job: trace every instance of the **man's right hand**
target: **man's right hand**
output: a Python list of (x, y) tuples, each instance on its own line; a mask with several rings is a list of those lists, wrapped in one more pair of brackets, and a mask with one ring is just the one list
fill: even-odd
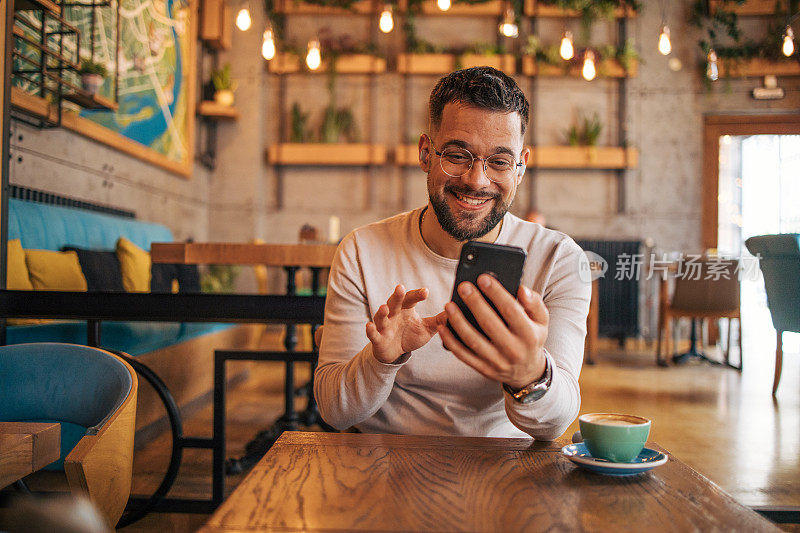
[(373, 346), (373, 353), (376, 359), (384, 363), (392, 363), (398, 359), (404, 354), (418, 349), (425, 345), (437, 332), (437, 325), (446, 323), (446, 315), (445, 311), (432, 317), (421, 318), (414, 308), (417, 304), (428, 297), (428, 290), (424, 288), (417, 289), (406, 292), (403, 285), (398, 285), (385, 304), (381, 305), (370, 322), (366, 323), (366, 334)]

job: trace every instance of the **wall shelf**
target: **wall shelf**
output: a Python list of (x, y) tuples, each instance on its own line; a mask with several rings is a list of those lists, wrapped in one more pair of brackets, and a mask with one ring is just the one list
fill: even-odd
[[(371, 74), (386, 72), (386, 60), (380, 57), (368, 54), (344, 54), (336, 59), (336, 72), (340, 74)], [(312, 71), (307, 68), (303, 60), (295, 54), (283, 53), (277, 55), (266, 64), (269, 72), (275, 74), (305, 73), (309, 74), (326, 73), (329, 69), (329, 60), (323, 61), (319, 69)]]
[(61, 7), (55, 3), (49, 0), (14, 0), (14, 10), (17, 11), (40, 10), (45, 10), (55, 15), (60, 16), (61, 14)]
[(440, 74), (450, 72), (454, 70), (455, 62), (455, 56), (451, 54), (416, 54), (402, 53), (397, 55), (397, 68), (398, 72), (406, 74)]
[(761, 77), (769, 75), (782, 76), (800, 76), (800, 61), (793, 59), (780, 60), (776, 61), (757, 58), (747, 60), (722, 60), (718, 62), (719, 72), (719, 77)]
[[(426, 0), (422, 5), (421, 14), (427, 15), (476, 16), (500, 16), (505, 12), (506, 4), (501, 0), (490, 0), (486, 2), (477, 4), (464, 4), (454, 2), (447, 11), (442, 11), (437, 5), (436, 0)], [(407, 8), (404, 1), (402, 5), (405, 11)]]
[[(553, 65), (541, 62), (536, 62), (532, 56), (523, 56), (522, 61), (522, 73), (529, 76), (558, 77), (581, 77), (581, 65)], [(638, 61), (632, 60), (628, 72), (617, 59), (604, 59), (597, 62), (597, 78), (628, 78), (635, 77), (638, 73)]]
[[(576, 18), (581, 16), (580, 12), (576, 10), (565, 10), (553, 5), (551, 5), (535, 0), (525, 0), (524, 7), (524, 14), (528, 16), (539, 17), (557, 18), (570, 17)], [(630, 8), (616, 8), (614, 14), (615, 18), (631, 18), (636, 17), (637, 12)]]
[(306, 15), (342, 15), (365, 14), (371, 14), (375, 13), (375, 8), (370, 0), (361, 0), (354, 2), (351, 9), (329, 6), (324, 6), (306, 3), (293, 0), (276, 0), (276, 12), (285, 14)]
[[(743, 5), (725, 5), (723, 10), (745, 16), (768, 16), (776, 14), (777, 0), (747, 0)], [(725, 4), (720, 0), (710, 0), (709, 5), (709, 10), (712, 14)]]
[(96, 94), (94, 95), (88, 93), (84, 91), (75, 92), (62, 95), (65, 100), (72, 102), (85, 109), (101, 110), (118, 111), (118, 104), (114, 101)]
[(386, 162), (386, 146), (378, 144), (341, 143), (282, 143), (269, 146), (267, 150), (267, 159), (270, 164), (279, 165), (339, 166), (356, 166), (381, 165)]
[(214, 101), (201, 101), (197, 107), (196, 114), (207, 119), (232, 120), (237, 120), (239, 117), (239, 112), (235, 107), (222, 105), (219, 104)]
[(638, 152), (635, 148), (613, 147), (559, 146), (538, 146), (531, 148), (531, 155), (528, 162), (527, 168), (554, 169), (605, 169), (612, 170), (638, 168)]
[(232, 12), (230, 7), (225, 0), (202, 0), (200, 9), (201, 17), (199, 32), (199, 38), (214, 50), (225, 50), (230, 49), (232, 42), (233, 23)]

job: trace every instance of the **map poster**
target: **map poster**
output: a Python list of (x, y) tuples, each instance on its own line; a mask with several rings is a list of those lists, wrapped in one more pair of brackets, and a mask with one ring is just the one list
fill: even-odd
[[(113, 0), (109, 7), (95, 9), (94, 26), (92, 22), (92, 9), (69, 7), (64, 16), (81, 31), (81, 56), (88, 57), (93, 49), (94, 60), (106, 64), (109, 74), (100, 90), (101, 96), (114, 100), (114, 73), (118, 74), (117, 111), (82, 109), (79, 116), (109, 130), (107, 138), (98, 139), (160, 166), (187, 176), (192, 174), (193, 152), (196, 17), (196, 0)], [(119, 26), (119, 50), (115, 36)], [(119, 1), (119, 22), (116, 15)]]

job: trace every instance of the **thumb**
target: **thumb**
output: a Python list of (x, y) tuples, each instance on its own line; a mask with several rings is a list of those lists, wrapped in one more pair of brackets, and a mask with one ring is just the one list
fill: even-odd
[(542, 297), (539, 293), (531, 290), (527, 287), (520, 285), (518, 292), (518, 299), (529, 318), (537, 323), (547, 325), (549, 321), (549, 312), (546, 307)]

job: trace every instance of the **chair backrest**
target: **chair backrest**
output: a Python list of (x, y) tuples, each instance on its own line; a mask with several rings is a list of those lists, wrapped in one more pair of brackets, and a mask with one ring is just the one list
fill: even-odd
[(86, 433), (64, 459), (64, 468), (71, 491), (88, 495), (112, 527), (116, 524), (126, 505), (131, 486), (137, 388), (137, 380), (133, 369), (119, 357), (104, 350), (77, 345), (53, 343), (33, 343), (0, 347), (0, 421), (61, 421), (86, 427)]
[(673, 296), (670, 306), (674, 309), (686, 312), (719, 313), (738, 311), (740, 303), (740, 293), (738, 275), (738, 260), (711, 259), (697, 261), (685, 261), (681, 263), (675, 281)]
[(759, 263), (764, 279), (768, 303), (774, 327), (779, 331), (800, 332), (800, 233), (788, 234), (766, 235), (752, 237), (746, 240), (745, 245), (752, 254), (760, 257)]

